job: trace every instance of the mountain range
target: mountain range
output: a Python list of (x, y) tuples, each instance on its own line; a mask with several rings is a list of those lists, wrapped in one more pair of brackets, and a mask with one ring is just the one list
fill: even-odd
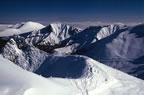
[[(35, 93), (55, 93), (50, 95), (57, 95), (59, 94), (53, 91), (57, 85), (64, 88), (61, 90), (59, 95), (115, 95), (143, 95), (144, 91), (142, 90), (144, 82), (140, 79), (144, 79), (144, 51), (143, 47), (144, 43), (144, 24), (140, 24), (133, 26), (129, 26), (121, 23), (117, 23), (109, 25), (94, 26), (90, 26), (85, 29), (82, 29), (68, 25), (60, 23), (53, 23), (46, 26), (39, 23), (33, 22), (24, 22), (19, 24), (14, 25), (10, 25), (0, 30), (0, 58), (5, 61), (3, 62), (0, 61), (0, 71), (0, 75), (4, 75), (1, 72), (8, 74), (10, 73), (12, 77), (16, 76), (11, 72), (5, 70), (10, 66), (12, 70), (17, 72), (18, 70), (27, 77), (30, 77), (30, 81), (40, 81), (37, 79), (31, 78), (30, 75), (41, 79), (40, 80), (48, 81), (46, 86), (52, 83), (53, 90), (49, 91), (43, 90), (37, 86), (43, 87), (42, 84), (35, 85), (35, 82), (31, 82), (30, 87), (23, 88), (23, 83), (24, 79), (20, 78), (20, 85), (14, 80), (18, 86), (11, 85), (13, 88), (8, 87), (8, 89), (12, 89), (6, 94), (0, 89), (3, 95), (41, 95)], [(12, 88), (18, 89), (21, 86), (21, 90), (16, 94), (14, 93)], [(9, 77), (10, 76), (4, 76), (4, 78), (0, 79), (0, 83)], [(26, 85), (29, 85), (28, 79), (26, 79)], [(63, 90), (67, 86), (68, 91)], [(17, 76), (21, 77), (21, 75), (16, 73)], [(4, 67), (2, 63), (6, 64)], [(9, 80), (7, 80), (5, 86)], [(65, 85), (64, 81), (67, 81)], [(5, 89), (6, 88), (0, 87), (0, 88)], [(51, 90), (52, 88), (47, 87)], [(42, 78), (39, 76), (43, 76)], [(47, 80), (43, 78), (49, 79)], [(59, 84), (64, 83), (61, 85)]]

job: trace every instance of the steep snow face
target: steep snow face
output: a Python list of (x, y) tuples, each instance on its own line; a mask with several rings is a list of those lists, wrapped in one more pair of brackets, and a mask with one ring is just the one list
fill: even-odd
[(41, 45), (49, 44), (54, 45), (60, 43), (60, 41), (65, 40), (67, 38), (68, 38), (73, 35), (81, 31), (81, 29), (79, 28), (71, 27), (71, 26), (59, 23), (52, 23), (54, 24), (50, 24), (49, 28), (50, 26), (51, 30), (49, 36), (44, 39), (42, 39), (44, 40), (39, 43)]
[[(62, 78), (64, 79), (58, 78), (48, 78), (46, 79), (42, 77), (26, 71), (20, 68), (11, 62), (5, 59), (0, 56), (0, 61), (1, 59), (0, 66), (0, 77), (1, 75), (0, 82), (0, 94), (3, 95), (42, 95), (40, 94), (47, 95), (96, 95), (139, 95), (143, 95), (144, 93), (143, 89), (144, 85), (143, 81), (130, 76), (119, 71), (113, 69), (95, 61), (89, 58), (81, 56), (85, 61), (85, 64), (87, 64), (87, 69), (84, 71), (89, 74), (87, 74), (83, 77), (76, 79), (68, 79)], [(76, 63), (80, 62), (79, 58)], [(62, 59), (65, 60), (64, 56)], [(77, 57), (74, 58), (77, 59)]]
[(106, 37), (111, 35), (112, 34), (116, 32), (118, 32), (118, 30), (126, 28), (126, 25), (119, 23), (115, 24), (113, 24), (102, 28), (97, 34), (97, 39), (100, 40)]
[(11, 36), (15, 34), (20, 34), (32, 31), (36, 31), (41, 29), (45, 27), (45, 26), (39, 23), (33, 22), (21, 22), (23, 23), (19, 23), (15, 25), (10, 25), (6, 28), (2, 30), (0, 30), (0, 37), (7, 36)]
[(96, 36), (98, 32), (99, 32), (102, 27), (100, 26), (92, 26), (87, 28), (81, 32), (76, 34), (65, 40), (60, 43), (65, 46), (57, 49), (55, 49), (54, 54), (59, 55), (65, 55), (69, 54), (74, 53), (77, 51), (83, 50), (81, 51), (86, 51), (91, 45), (92, 44), (96, 42), (98, 40)]
[(1, 52), (1, 54), (3, 57), (8, 59), (18, 65), (24, 69), (28, 70), (29, 71), (35, 71), (43, 61), (45, 58), (47, 54), (45, 52), (41, 51), (33, 46), (30, 45), (26, 43), (23, 43), (23, 46), (19, 45), (21, 44), (17, 45), (17, 43), (13, 40), (15, 39), (11, 39), (3, 48)]
[[(80, 32), (82, 30), (79, 28), (75, 28), (68, 25), (63, 24), (59, 23), (54, 23), (52, 24), (51, 25), (52, 31), (54, 31), (50, 34), (53, 38), (53, 36), (57, 37), (58, 40), (61, 41), (67, 38), (76, 33)], [(57, 40), (56, 43), (58, 43)]]

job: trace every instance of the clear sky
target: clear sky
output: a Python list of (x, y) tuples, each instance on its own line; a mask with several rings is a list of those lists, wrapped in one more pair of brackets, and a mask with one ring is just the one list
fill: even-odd
[(139, 22), (144, 21), (144, 0), (0, 0), (0, 23), (12, 23), (24, 21), (30, 21), (51, 22), (59, 21), (64, 22), (73, 22), (94, 21), (117, 22)]

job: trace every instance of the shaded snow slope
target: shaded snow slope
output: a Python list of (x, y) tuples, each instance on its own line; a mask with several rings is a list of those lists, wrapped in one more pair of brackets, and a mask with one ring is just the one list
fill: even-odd
[(11, 62), (1, 57), (0, 58), (0, 77), (1, 75), (0, 82), (0, 95), (76, 95), (77, 89), (74, 88), (74, 86), (72, 86), (70, 81), (66, 79), (57, 79), (49, 78), (51, 79), (46, 79), (40, 76), (34, 74), (30, 72), (28, 72), (15, 65)]
[[(143, 89), (144, 83), (143, 81), (130, 76), (119, 71), (113, 69), (95, 61), (89, 58), (81, 56), (85, 61), (84, 65), (85, 64), (86, 64), (88, 68), (84, 70), (86, 74), (82, 77), (77, 79), (68, 79), (62, 78), (64, 79), (58, 78), (50, 78), (46, 79), (42, 77), (26, 71), (15, 65), (11, 62), (1, 57), (0, 58), (1, 62), (0, 63), (0, 77), (1, 75), (0, 82), (0, 94), (3, 95), (39, 95), (43, 94), (47, 95), (143, 95), (144, 93)], [(77, 59), (77, 57), (74, 58), (78, 61), (75, 63), (78, 63), (82, 60)], [(63, 57), (62, 60), (65, 60), (65, 57)], [(71, 59), (66, 59), (68, 60), (72, 59), (70, 58)]]
[(33, 22), (21, 22), (23, 23), (14, 24), (16, 25), (12, 25), (6, 26), (8, 27), (2, 30), (0, 30), (0, 37), (7, 36), (11, 36), (15, 34), (19, 34), (28, 32), (32, 31), (36, 31), (45, 27), (45, 26), (39, 23)]
[(82, 49), (86, 50), (89, 46), (90, 47), (91, 44), (96, 42), (97, 40), (96, 36), (98, 32), (99, 32), (102, 27), (100, 26), (92, 26), (87, 28), (81, 32), (74, 35), (67, 39), (62, 41), (63, 42), (59, 43), (63, 45), (63, 47), (55, 49), (54, 54), (59, 55), (70, 55), (70, 54), (80, 50)]
[(131, 28), (131, 27), (124, 31), (122, 31), (118, 33), (116, 33), (106, 38), (101, 40), (93, 45), (93, 48), (83, 55), (86, 55), (96, 60), (98, 60), (103, 63), (118, 69), (133, 75), (140, 78), (144, 79), (144, 75), (143, 68), (144, 68), (143, 64), (144, 49), (141, 47), (144, 47), (144, 34), (143, 36), (144, 29), (144, 25), (142, 24)]

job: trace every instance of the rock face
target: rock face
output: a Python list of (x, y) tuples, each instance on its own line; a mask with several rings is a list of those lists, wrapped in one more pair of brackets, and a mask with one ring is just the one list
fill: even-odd
[(13, 62), (24, 69), (28, 70), (29, 71), (34, 71), (38, 68), (45, 58), (47, 54), (47, 53), (44, 52), (36, 48), (35, 47), (28, 44), (23, 44), (23, 47), (22, 45), (20, 49), (19, 47), (15, 41), (13, 40), (15, 39), (10, 39), (10, 40), (1, 51), (1, 55), (5, 58), (6, 58)]
[[(71, 55), (75, 56), (78, 55), (86, 56), (110, 66), (118, 69), (132, 75), (142, 79), (144, 79), (143, 62), (144, 58), (144, 51), (143, 47), (144, 43), (144, 24), (142, 24), (130, 27), (123, 24), (115, 24), (104, 26), (92, 26), (82, 30), (78, 28), (63, 24), (59, 23), (53, 23), (46, 27), (37, 31), (34, 31), (17, 35), (6, 37), (1, 38), (1, 39), (5, 39), (5, 43), (2, 45), (1, 50), (1, 55), (8, 59), (12, 61), (23, 68), (43, 75), (48, 77), (52, 75), (56, 77), (59, 76), (59, 72), (55, 73), (52, 72), (54, 72), (52, 68), (57, 68), (58, 63), (63, 64), (62, 66), (66, 66), (68, 68), (73, 67), (72, 65), (66, 64), (66, 62), (71, 63), (76, 63)], [(82, 74), (82, 70), (79, 75), (75, 75), (75, 73), (73, 72), (79, 72), (76, 70), (77, 71), (70, 70), (72, 69), (64, 69), (63, 72), (67, 72), (68, 77), (80, 77)], [(82, 61), (78, 64), (72, 64), (77, 68), (81, 68), (85, 67), (84, 62)], [(47, 67), (46, 63), (55, 63)], [(72, 59), (72, 61), (67, 61), (68, 58)], [(80, 60), (82, 59), (78, 57), (79, 61)], [(66, 61), (63, 60), (65, 57)], [(45, 74), (44, 72), (49, 72)], [(45, 62), (45, 64), (42, 63)], [(48, 68), (50, 69), (45, 69)], [(63, 77), (65, 76), (60, 76)]]

